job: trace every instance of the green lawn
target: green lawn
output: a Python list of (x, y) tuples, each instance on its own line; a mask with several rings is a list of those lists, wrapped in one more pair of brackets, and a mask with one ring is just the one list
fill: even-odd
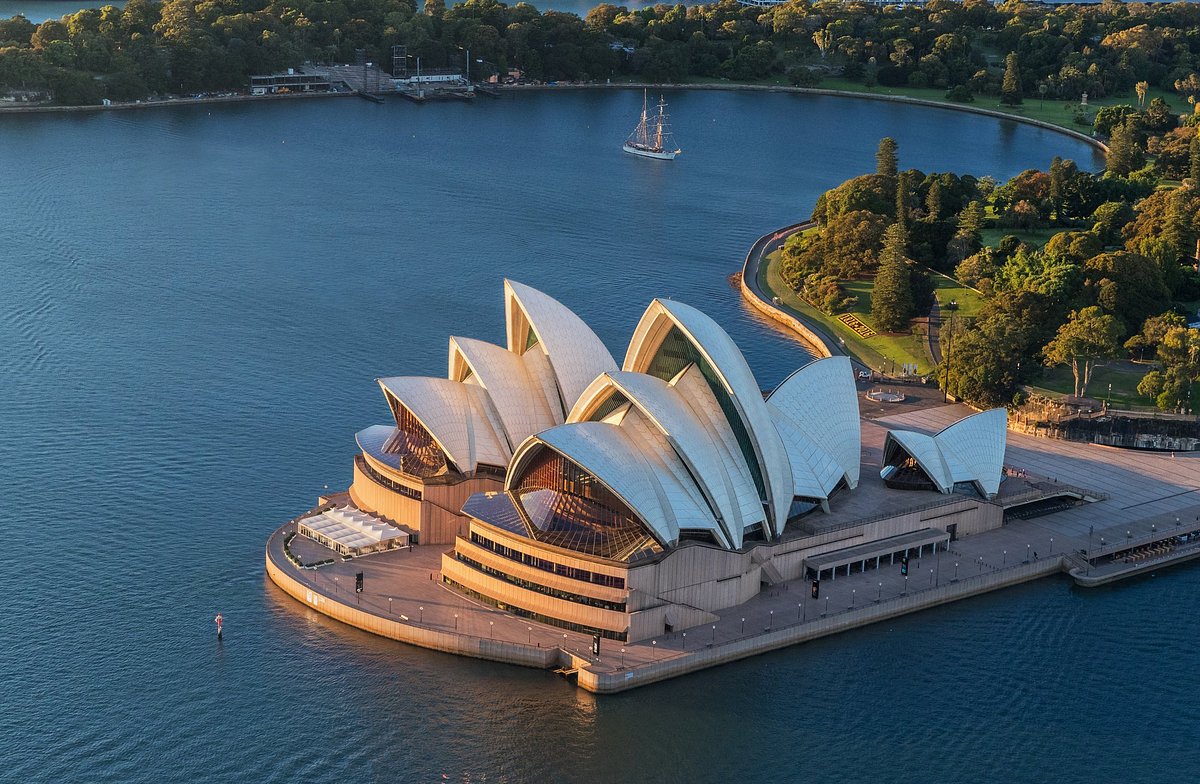
[(981, 234), (983, 245), (996, 248), (1004, 236), (1013, 235), (1023, 242), (1038, 247), (1044, 245), (1051, 237), (1060, 232), (1068, 229), (1051, 227), (1020, 230), (1012, 228), (996, 228), (990, 227), (982, 230)]
[[(1097, 368), (1088, 389), (1088, 396), (1100, 400), (1109, 400), (1113, 405), (1124, 407), (1132, 406), (1155, 407), (1155, 401), (1138, 394), (1136, 388), (1143, 376), (1154, 367), (1126, 362), (1117, 362), (1110, 366)], [(1073, 394), (1074, 382), (1070, 368), (1066, 366), (1045, 369), (1042, 378), (1029, 386), (1037, 392), (1066, 395)], [(1200, 381), (1193, 386), (1193, 400), (1200, 400)], [(1111, 394), (1108, 388), (1111, 383)]]
[(974, 317), (982, 306), (983, 298), (981, 293), (968, 287), (954, 279), (941, 273), (931, 271), (931, 279), (935, 285), (937, 299), (944, 309), (943, 316), (950, 312), (946, 307), (950, 302), (956, 302), (958, 307), (954, 312), (958, 315), (966, 317)]
[[(946, 100), (944, 89), (901, 87), (867, 87), (861, 83), (841, 78), (825, 78), (818, 84), (819, 88), (885, 95), (899, 95), (944, 103), (950, 105), (987, 109), (1055, 124), (1090, 135), (1092, 125), (1078, 125), (1073, 122), (1073, 112), (1078, 103), (1078, 97), (1069, 101), (1050, 99), (1026, 98), (1021, 106), (1010, 107), (999, 104), (996, 96), (976, 96), (973, 102), (965, 104)], [(1137, 105), (1136, 94), (1131, 91), (1128, 95), (1116, 95), (1097, 100), (1089, 100), (1089, 120), (1094, 118), (1095, 112), (1100, 107), (1122, 104)], [(1153, 88), (1147, 93), (1146, 104), (1155, 98), (1162, 98), (1175, 113), (1188, 111), (1188, 106), (1180, 96), (1174, 93)]]
[[(825, 327), (826, 331), (843, 342), (848, 352), (868, 366), (879, 370), (894, 362), (896, 370), (905, 363), (916, 363), (921, 374), (932, 371), (932, 362), (925, 349), (923, 336), (879, 334), (865, 340), (844, 324), (818, 310), (799, 297), (782, 279), (778, 266), (779, 250), (767, 256), (767, 262), (759, 267), (760, 284), (766, 291), (779, 298), (781, 307)], [(859, 303), (849, 311), (870, 325), (870, 297), (871, 281), (852, 281), (843, 284), (851, 294), (859, 297)]]

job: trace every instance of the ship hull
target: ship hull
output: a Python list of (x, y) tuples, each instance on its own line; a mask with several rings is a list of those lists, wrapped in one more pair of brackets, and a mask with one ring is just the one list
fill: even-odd
[(644, 149), (625, 143), (622, 148), (624, 152), (641, 157), (662, 160), (672, 160), (679, 154), (680, 150), (666, 151), (656, 151)]

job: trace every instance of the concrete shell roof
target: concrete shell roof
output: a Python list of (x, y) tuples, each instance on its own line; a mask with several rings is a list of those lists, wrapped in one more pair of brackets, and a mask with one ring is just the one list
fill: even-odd
[(973, 482), (988, 498), (998, 492), (1002, 474), (1006, 441), (1007, 412), (1002, 408), (995, 408), (969, 416), (949, 426), (933, 436), (905, 430), (889, 430), (885, 441), (884, 454), (886, 460), (892, 442), (899, 444), (922, 468), (942, 493), (951, 493), (958, 482)]
[(735, 499), (745, 528), (765, 522), (766, 517), (764, 508), (735, 436), (708, 384), (697, 367), (691, 365), (671, 381), (671, 386), (679, 391), (681, 397), (713, 438), (718, 450), (718, 458), (733, 480)]
[[(860, 478), (861, 426), (852, 365), (848, 357), (831, 357), (813, 361), (798, 369), (773, 391), (767, 399), (793, 463), (798, 459), (832, 459), (840, 469), (838, 480), (844, 476), (849, 487), (856, 487)], [(792, 438), (782, 432), (784, 428), (803, 435), (804, 439)], [(804, 456), (813, 454), (815, 449), (821, 453), (821, 458)], [(781, 426), (780, 417), (788, 421)], [(832, 490), (831, 486), (826, 488), (826, 494)], [(797, 489), (796, 495), (805, 495)], [(793, 465), (793, 476), (797, 468)]]
[(996, 408), (971, 415), (947, 427), (933, 437), (940, 449), (955, 482), (970, 481), (977, 483), (985, 495), (991, 496), (998, 492), (1003, 469), (1007, 429), (1007, 411), (1003, 408)]
[(730, 336), (710, 317), (693, 307), (676, 301), (655, 299), (644, 313), (636, 328), (628, 349), (623, 367), (625, 371), (645, 372), (672, 325), (677, 326), (715, 370), (738, 411), (753, 443), (767, 490), (771, 513), (770, 526), (773, 534), (782, 533), (792, 501), (792, 473), (787, 452), (774, 425), (757, 383), (744, 357)]
[(514, 354), (526, 353), (527, 338), (530, 328), (536, 334), (539, 345), (548, 358), (560, 392), (564, 417), (591, 381), (604, 372), (616, 369), (616, 363), (609, 351), (591, 329), (572, 311), (553, 298), (535, 289), (513, 281), (505, 280), (505, 304), (508, 347)]
[[(602, 483), (625, 503), (654, 534), (661, 543), (670, 545), (678, 541), (680, 527), (712, 529), (717, 524), (706, 508), (698, 508), (694, 497), (678, 479), (677, 473), (667, 463), (672, 459), (679, 461), (669, 449), (659, 449), (652, 440), (639, 439), (636, 428), (602, 422), (578, 422), (557, 426), (532, 437), (519, 447), (510, 466), (505, 489), (512, 490), (519, 485), (525, 464), (543, 444), (570, 459)], [(680, 462), (679, 469), (686, 473)]]
[(463, 381), (469, 369), (471, 375), (468, 383), (474, 382), (485, 389), (501, 421), (509, 448), (514, 448), (531, 435), (561, 422), (554, 414), (559, 408), (556, 394), (553, 400), (546, 399), (546, 390), (541, 382), (530, 370), (530, 364), (521, 356), (493, 344), (469, 338), (451, 337), (450, 342), (450, 380)]
[[(690, 408), (676, 388), (661, 380), (645, 374), (620, 371), (598, 377), (579, 400), (567, 421), (585, 421), (597, 405), (605, 401), (616, 391), (622, 393), (650, 424), (654, 426), (690, 473), (683, 480), (694, 482), (704, 504), (717, 513), (720, 530), (716, 532), (718, 541), (740, 548), (745, 527), (749, 524), (762, 522), (761, 506), (756, 503), (758, 514), (748, 523), (744, 520), (739, 502), (739, 490), (757, 501), (757, 494), (747, 473), (727, 464), (719, 444), (722, 435), (713, 432), (709, 421)], [(622, 425), (630, 420), (627, 416)]]
[(493, 409), (487, 393), (482, 387), (441, 378), (421, 377), (391, 377), (377, 380), (385, 393), (400, 402), (417, 418), (459, 470), (465, 474), (475, 471), (479, 463), (500, 466), (506, 465), (511, 455), (499, 418)]

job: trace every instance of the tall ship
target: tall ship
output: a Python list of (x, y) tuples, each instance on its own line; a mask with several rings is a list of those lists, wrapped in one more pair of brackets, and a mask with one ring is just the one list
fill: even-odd
[(665, 100), (660, 96), (657, 114), (651, 116), (648, 110), (648, 96), (644, 90), (643, 108), (639, 123), (623, 144), (623, 150), (630, 154), (653, 159), (672, 160), (683, 151), (676, 147), (670, 127)]

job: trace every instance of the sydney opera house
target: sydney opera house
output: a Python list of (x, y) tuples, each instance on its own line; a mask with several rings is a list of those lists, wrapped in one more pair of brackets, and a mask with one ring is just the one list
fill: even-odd
[[(439, 578), (452, 590), (534, 621), (626, 641), (709, 622), (715, 610), (741, 604), (766, 587), (805, 575), (815, 555), (901, 535), (932, 547), (945, 546), (946, 531), (904, 514), (859, 529), (854, 542), (836, 533), (793, 535), (794, 521), (830, 513), (830, 499), (860, 485), (861, 426), (852, 366), (844, 356), (812, 361), (765, 395), (736, 345), (721, 327), (693, 306), (655, 299), (640, 318), (620, 364), (588, 326), (560, 302), (520, 283), (504, 281), (506, 346), (460, 337), (450, 337), (447, 378), (395, 377), (378, 379), (395, 422), (359, 431), (350, 500), (356, 510), (405, 530), (414, 544), (445, 546)], [(973, 416), (935, 436), (896, 430), (887, 435), (882, 479), (889, 487), (993, 495), (1000, 480), (1004, 449), (1004, 412)], [(988, 527), (964, 508), (962, 526)]]

